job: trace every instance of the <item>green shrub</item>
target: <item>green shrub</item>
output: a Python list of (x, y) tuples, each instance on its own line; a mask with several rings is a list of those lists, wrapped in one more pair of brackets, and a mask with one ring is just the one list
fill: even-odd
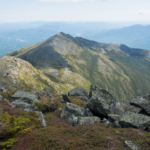
[(0, 119), (1, 125), (0, 129), (0, 133), (2, 134), (4, 141), (0, 144), (0, 148), (2, 148), (4, 150), (12, 146), (13, 146), (13, 144), (18, 140), (13, 137), (18, 133), (24, 133), (24, 134), (30, 131), (32, 131), (32, 129), (33, 127), (24, 128), (27, 123), (31, 121), (27, 118), (24, 118), (20, 117), (16, 118), (15, 116), (11, 116), (7, 113), (9, 112), (1, 112)]
[(7, 150), (7, 149), (12, 147), (14, 144), (15, 143), (17, 142), (17, 139), (13, 138), (11, 138), (6, 141), (1, 143), (0, 146), (2, 149), (3, 150)]

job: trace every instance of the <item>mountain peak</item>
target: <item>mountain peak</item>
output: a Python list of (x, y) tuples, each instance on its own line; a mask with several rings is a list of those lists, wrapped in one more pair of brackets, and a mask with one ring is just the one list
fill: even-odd
[(58, 36), (66, 36), (66, 34), (62, 32), (57, 33), (59, 34), (55, 34)]
[(53, 37), (63, 37), (71, 39), (75, 38), (71, 36), (72, 35), (66, 34), (64, 32), (60, 32)]

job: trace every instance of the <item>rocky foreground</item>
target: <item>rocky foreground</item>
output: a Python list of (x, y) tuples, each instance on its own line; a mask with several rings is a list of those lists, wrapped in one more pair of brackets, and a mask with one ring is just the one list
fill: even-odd
[[(9, 95), (5, 94), (10, 92), (2, 87), (0, 89), (0, 102), (4, 101), (8, 103), (11, 108), (21, 109), (27, 112), (35, 112), (37, 118), (41, 123), (42, 127), (47, 127), (47, 123), (44, 117), (43, 113), (52, 112), (59, 110), (60, 113), (59, 118), (66, 121), (70, 126), (83, 126), (95, 124), (103, 124), (110, 125), (114, 128), (134, 128), (149, 131), (150, 129), (150, 94), (144, 96), (138, 97), (132, 100), (128, 103), (118, 103), (115, 97), (105, 90), (91, 85), (89, 94), (84, 88), (78, 87), (69, 91), (68, 95), (64, 94), (58, 95), (50, 88), (47, 87), (42, 90), (37, 92), (35, 91), (30, 91), (16, 90), (13, 94)], [(4, 130), (3, 129), (6, 124), (1, 117), (0, 124), (0, 139), (2, 143), (7, 133), (8, 128)], [(134, 150), (139, 148), (131, 142), (127, 141), (124, 144)], [(74, 97), (78, 97), (80, 103), (75, 102), (75, 104), (71, 99)], [(3, 105), (1, 105), (1, 110), (3, 113)], [(8, 127), (10, 122), (7, 122)], [(58, 104), (61, 103), (61, 105)]]

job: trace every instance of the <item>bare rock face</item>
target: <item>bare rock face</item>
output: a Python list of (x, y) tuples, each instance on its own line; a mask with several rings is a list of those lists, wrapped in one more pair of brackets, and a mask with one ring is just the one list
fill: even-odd
[(64, 108), (63, 109), (62, 113), (61, 114), (61, 118), (68, 118), (73, 114), (76, 116), (84, 116), (84, 111), (80, 106), (70, 103), (67, 102)]
[(126, 128), (131, 127), (145, 130), (147, 128), (150, 126), (150, 117), (146, 116), (147, 115), (137, 114), (132, 112), (126, 111), (128, 112), (125, 112), (123, 116), (120, 118), (119, 123), (121, 126), (122, 127)]
[(89, 100), (87, 102), (87, 106), (90, 110), (92, 112), (99, 116), (106, 116), (107, 118), (108, 114), (113, 113), (114, 113), (115, 108), (116, 104), (116, 99), (115, 101), (114, 95), (113, 97), (110, 93), (103, 89), (91, 85), (90, 89)]
[(68, 96), (82, 96), (86, 98), (88, 98), (88, 93), (85, 89), (80, 87), (77, 87), (73, 89), (68, 92)]
[(131, 100), (130, 104), (133, 105), (134, 105), (143, 109), (150, 115), (150, 94), (147, 95), (139, 97), (136, 98)]
[(75, 115), (71, 115), (68, 119), (68, 123), (72, 125), (73, 126), (84, 125), (89, 124), (100, 123), (100, 118), (98, 117), (93, 116), (91, 117), (82, 117), (80, 116), (76, 117)]
[(46, 127), (46, 123), (42, 112), (38, 111), (35, 111), (36, 115), (38, 115), (38, 120), (40, 120), (42, 124), (43, 127)]
[(125, 141), (124, 147), (127, 147), (131, 149), (132, 150), (139, 150), (139, 147), (131, 141)]
[(69, 95), (63, 94), (62, 93), (61, 98), (60, 100), (62, 104), (63, 103), (69, 102), (70, 103), (71, 102), (68, 96)]
[(29, 109), (34, 110), (36, 106), (35, 106), (34, 102), (37, 102), (35, 101), (39, 102), (39, 101), (36, 95), (32, 93), (21, 90), (18, 90), (18, 91), (14, 93), (10, 99), (10, 106), (15, 107), (21, 108), (24, 109)]
[(0, 94), (0, 101), (3, 100), (3, 95)]

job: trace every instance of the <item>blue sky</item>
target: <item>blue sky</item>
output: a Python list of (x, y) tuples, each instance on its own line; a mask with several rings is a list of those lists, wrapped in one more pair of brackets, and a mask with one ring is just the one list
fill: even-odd
[(150, 0), (0, 0), (0, 22), (9, 22), (30, 21), (108, 21), (106, 22), (113, 21), (150, 21)]

